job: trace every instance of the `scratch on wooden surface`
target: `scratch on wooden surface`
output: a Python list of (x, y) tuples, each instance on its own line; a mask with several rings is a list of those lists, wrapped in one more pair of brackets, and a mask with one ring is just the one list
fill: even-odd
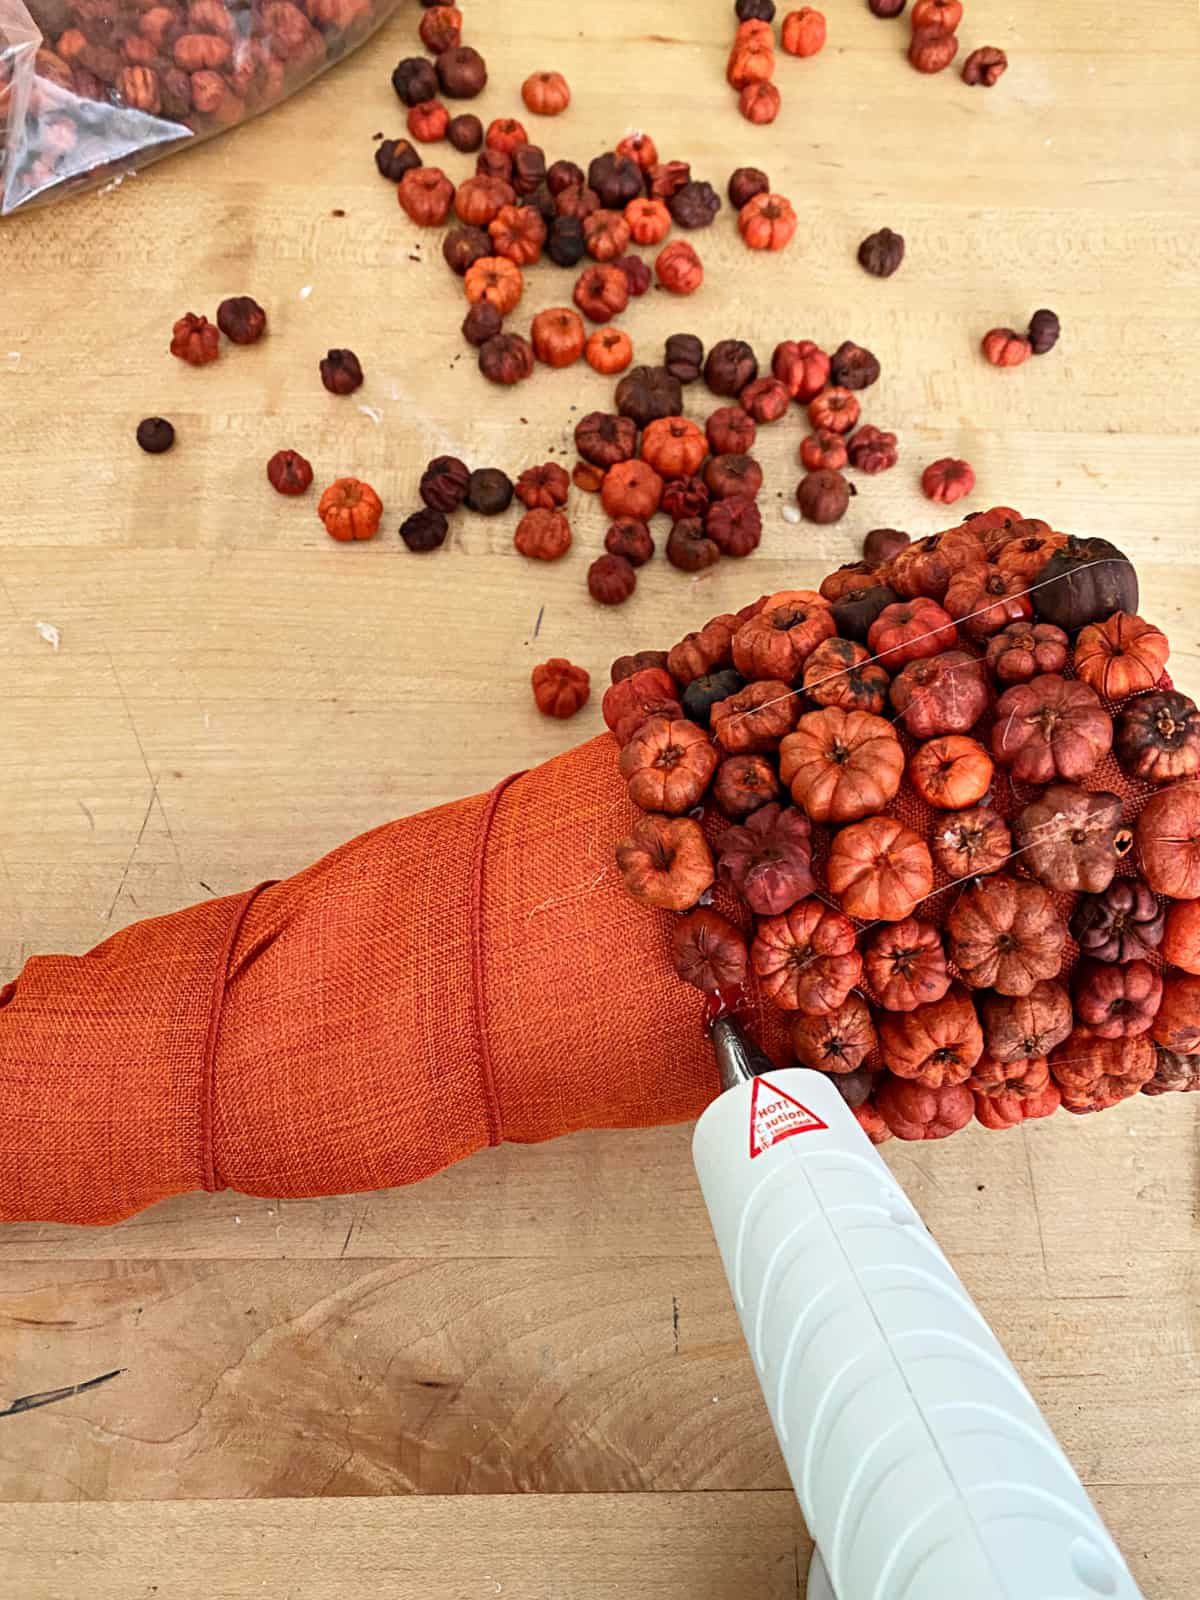
[(1027, 1132), (1023, 1125), (1021, 1132), (1037, 1229), (1044, 1276), (1049, 1287), (1050, 1276), (1042, 1221)]
[(126, 862), (119, 882), (111, 903), (106, 914), (105, 921), (111, 921), (122, 893), (134, 860), (142, 842), (157, 796), (157, 785), (152, 782), (152, 792), (140, 827), (132, 848)]
[(93, 814), (87, 805), (81, 799), (77, 799), (77, 805), (88, 821), (90, 831), (95, 831), (95, 819)]
[(674, 1352), (677, 1356), (679, 1352), (679, 1308), (677, 1296), (672, 1295), (672, 1317)]
[(0, 1410), (0, 1417), (9, 1416), (57, 1403), (94, 1389), (122, 1375), (127, 1369), (114, 1369), (95, 1378), (73, 1385), (20, 1397), (4, 1410)]

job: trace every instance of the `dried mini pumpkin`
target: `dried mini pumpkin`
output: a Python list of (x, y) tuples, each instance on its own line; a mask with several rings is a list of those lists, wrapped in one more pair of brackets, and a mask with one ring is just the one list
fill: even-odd
[(782, 806), (772, 802), (753, 812), (742, 826), (729, 829), (721, 838), (718, 856), (720, 880), (728, 884), (757, 916), (778, 916), (811, 894), (815, 884), (811, 870), (811, 829), (808, 819), (798, 808)]
[(540, 361), (553, 368), (563, 368), (574, 363), (583, 352), (586, 336), (582, 321), (576, 313), (568, 308), (558, 307), (543, 311), (534, 318), (531, 327), (531, 340), (535, 354)]
[(1061, 1105), (1061, 1090), (1051, 1078), (1046, 1058), (1042, 1057), (1007, 1064), (999, 1063), (984, 1055), (967, 1083), (975, 1098), (976, 1119), (989, 1130), (998, 1131), (1053, 1114)]
[(1149, 1097), (1176, 1092), (1194, 1092), (1200, 1089), (1200, 1056), (1184, 1056), (1160, 1046), (1155, 1045), (1156, 1067), (1153, 1077), (1142, 1086), (1141, 1092)]
[(1200, 978), (1189, 974), (1170, 974), (1164, 983), (1161, 1002), (1150, 1028), (1151, 1037), (1161, 1045), (1179, 1054), (1192, 1055), (1200, 1052)]
[(1117, 611), (1103, 622), (1089, 625), (1081, 631), (1076, 642), (1074, 662), (1075, 675), (1107, 700), (1118, 700), (1155, 687), (1163, 674), (1169, 654), (1169, 644), (1164, 632), (1140, 617)]
[(644, 810), (678, 815), (689, 810), (701, 800), (717, 764), (718, 755), (704, 730), (685, 720), (653, 716), (633, 736), (621, 753), (619, 769), (628, 786), (630, 799)]
[(1200, 712), (1190, 698), (1176, 691), (1164, 691), (1138, 696), (1118, 714), (1114, 734), (1114, 748), (1119, 761), (1126, 771), (1146, 781), (1159, 784), (1195, 775), (1200, 769)]
[(865, 980), (885, 1011), (908, 1012), (921, 1005), (941, 999), (949, 989), (951, 981), (940, 931), (931, 924), (909, 917), (899, 922), (878, 928), (868, 938), (864, 952)]
[(494, 254), (521, 267), (534, 264), (540, 256), (547, 237), (546, 225), (535, 205), (504, 206), (490, 224), (488, 229), (493, 245)]
[[(760, 753), (727, 757), (718, 766), (711, 792), (714, 802), (726, 816), (737, 819), (744, 818), (778, 799), (781, 791), (774, 764)], [(684, 713), (693, 719), (695, 714), (685, 694)]]
[(867, 642), (870, 628), (886, 608), (895, 603), (897, 598), (894, 591), (882, 584), (873, 583), (868, 586), (851, 590), (832, 603), (832, 611), (837, 632), (842, 636), (862, 643)]
[(983, 1034), (970, 996), (958, 985), (953, 985), (941, 999), (918, 1006), (906, 1014), (884, 1013), (879, 1020), (880, 1047), (888, 1069), (898, 1077), (935, 1089), (966, 1082), (983, 1053)]
[(556, 561), (566, 554), (572, 543), (571, 528), (566, 516), (559, 512), (539, 507), (528, 511), (520, 519), (514, 535), (514, 544), (519, 553), (529, 559), (544, 561)]
[[(1164, 960), (1190, 974), (1200, 974), (1200, 901), (1180, 901), (1172, 904), (1167, 910), (1158, 947)], [(1142, 932), (1142, 924), (1135, 925), (1137, 935)], [(1150, 932), (1155, 926), (1151, 922)]]
[(733, 639), (734, 664), (746, 677), (790, 680), (799, 674), (805, 660), (822, 641), (835, 633), (832, 612), (827, 602), (811, 591), (787, 591), (771, 596), (763, 610), (743, 625)]
[(976, 566), (987, 559), (982, 538), (969, 525), (911, 542), (889, 563), (886, 571), (888, 584), (906, 598), (943, 598), (953, 576), (963, 568)]
[(606, 322), (626, 309), (630, 295), (628, 278), (622, 270), (614, 266), (597, 265), (584, 271), (577, 279), (573, 295), (574, 303), (588, 320), (599, 323)]
[(603, 696), (602, 714), (607, 727), (613, 732), (634, 713), (658, 701), (672, 698), (676, 692), (676, 685), (664, 667), (653, 665), (639, 668), (613, 683)]
[(893, 672), (909, 661), (934, 656), (958, 643), (956, 624), (946, 611), (932, 599), (920, 597), (908, 601), (895, 603), (886, 607), (871, 625), (868, 634), (868, 648)]
[(1079, 1028), (1051, 1053), (1049, 1059), (1051, 1074), (1062, 1090), (1062, 1106), (1077, 1115), (1105, 1109), (1139, 1092), (1141, 1086), (1153, 1077), (1156, 1063), (1154, 1046), (1146, 1035), (1123, 1039), (1105, 1039), (1096, 1037), (1087, 1030)]
[(744, 982), (748, 965), (748, 954), (745, 940), (739, 930), (712, 909), (699, 908), (680, 920), (673, 930), (671, 938), (672, 963), (678, 976), (704, 993), (717, 994), (724, 990), (738, 990)]
[(617, 463), (607, 470), (601, 490), (601, 498), (605, 511), (614, 519), (631, 517), (647, 522), (659, 508), (664, 483), (661, 477), (648, 463), (638, 460), (629, 460)]
[(1052, 555), (1067, 545), (1067, 535), (1047, 529), (1007, 539), (995, 557), (996, 564), (1001, 571), (1018, 574), (1030, 583), (1035, 581)]
[(790, 202), (784, 196), (768, 193), (755, 195), (739, 212), (738, 229), (744, 243), (752, 250), (767, 250), (775, 252), (784, 249), (794, 236), (798, 225), (798, 217)]
[(1032, 605), (1026, 581), (1020, 574), (1001, 570), (986, 563), (979, 563), (962, 568), (951, 576), (944, 598), (944, 609), (959, 622), (960, 630), (972, 639), (984, 640), (1009, 625), (1032, 616)]
[(974, 1113), (974, 1099), (970, 1091), (961, 1084), (947, 1084), (938, 1089), (931, 1089), (922, 1083), (906, 1081), (888, 1073), (874, 1092), (875, 1109), (889, 1130), (904, 1141), (920, 1141), (947, 1137), (966, 1126)]
[(708, 454), (707, 442), (703, 431), (694, 423), (680, 416), (670, 416), (653, 420), (644, 431), (641, 443), (641, 457), (664, 478), (688, 477), (698, 470)]
[(590, 693), (590, 678), (586, 670), (563, 658), (553, 658), (533, 668), (531, 683), (537, 709), (544, 715), (561, 719), (569, 718), (577, 713), (588, 700)]
[(805, 405), (824, 389), (829, 382), (830, 368), (830, 357), (810, 340), (796, 341), (788, 340), (776, 346), (772, 359), (772, 374), (784, 382), (794, 400)]
[(1200, 792), (1194, 784), (1186, 783), (1172, 786), (1152, 796), (1143, 809), (1135, 826), (1135, 843), (1145, 879), (1154, 892), (1176, 899), (1187, 900), (1200, 898)]
[(510, 184), (499, 178), (477, 175), (460, 183), (454, 193), (454, 211), (463, 223), (484, 229), (498, 216), (502, 208), (515, 202), (515, 191)]
[(986, 992), (980, 996), (979, 1004), (987, 1051), (997, 1061), (1010, 1064), (1032, 1057), (1045, 1056), (1070, 1034), (1074, 1025), (1070, 997), (1061, 983), (1043, 979), (1027, 995), (1007, 996)]
[[(667, 667), (676, 682), (685, 687), (693, 681), (719, 668), (728, 668), (732, 662), (731, 645), (733, 635), (741, 624), (733, 613), (712, 618), (702, 629), (688, 633), (668, 652)], [(736, 685), (728, 693), (736, 693), (744, 684), (739, 675)]]
[(909, 779), (919, 796), (935, 809), (960, 810), (976, 805), (987, 793), (992, 781), (993, 763), (986, 751), (977, 741), (960, 735), (946, 735), (929, 741), (921, 746), (910, 760), (908, 767)]
[(711, 718), (713, 736), (724, 750), (732, 754), (776, 750), (781, 739), (795, 726), (799, 708), (798, 696), (784, 681), (758, 680), (712, 707)]
[(577, 451), (585, 461), (605, 469), (635, 456), (637, 447), (637, 425), (629, 418), (615, 414), (592, 412), (583, 417), (576, 426), (574, 436)]
[(645, 816), (636, 823), (631, 833), (616, 845), (616, 860), (627, 892), (640, 903), (671, 911), (685, 911), (692, 907), (712, 885), (714, 874), (711, 853), (699, 824), (692, 819)]
[(324, 490), (318, 504), (317, 511), (330, 537), (339, 542), (365, 541), (371, 539), (378, 529), (382, 513), (382, 502), (374, 490), (362, 480), (347, 477), (338, 479)]
[(1065, 547), (1055, 553), (1041, 570), (1033, 598), (1036, 612), (1041, 620), (1053, 623), (1071, 633), (1120, 611), (1136, 615), (1139, 593), (1136, 571), (1127, 557), (1108, 541), (1098, 538), (1080, 540), (1069, 538)]
[[(1073, 1007), (1077, 1021), (1094, 1036), (1107, 1039), (1126, 1038), (1145, 1033), (1154, 1020), (1163, 998), (1163, 981), (1157, 972), (1143, 959), (1120, 964), (1084, 959), (1072, 974)], [(1197, 1038), (1200, 1042), (1200, 1018), (1197, 1014)]]
[(1028, 995), (1039, 981), (1055, 977), (1060, 970), (1067, 930), (1063, 919), (1045, 888), (997, 873), (967, 887), (954, 905), (946, 919), (950, 955), (968, 986), (993, 989), (1004, 995)]
[(986, 660), (988, 666), (1002, 684), (1026, 682), (1039, 675), (1061, 673), (1067, 662), (1069, 651), (1069, 640), (1065, 632), (1052, 624), (1024, 621), (1010, 624), (988, 640)]
[(987, 707), (990, 695), (985, 669), (981, 660), (960, 650), (947, 650), (938, 655), (908, 662), (897, 675), (890, 687), (890, 699), (908, 733), (917, 738), (925, 739), (945, 734), (965, 734), (977, 723)]
[(992, 752), (996, 762), (1009, 769), (1017, 781), (1044, 785), (1058, 778), (1073, 780), (1087, 776), (1112, 747), (1112, 721), (1093, 690), (1086, 685), (1046, 674), (1008, 689), (997, 702), (992, 737)]
[(864, 920), (903, 921), (932, 890), (932, 864), (927, 845), (910, 829), (892, 817), (873, 816), (844, 828), (835, 836), (827, 868), (828, 886), (848, 915)]
[(793, 906), (787, 913), (759, 921), (751, 951), (752, 966), (764, 993), (782, 1010), (800, 1010), (815, 1017), (837, 1011), (861, 976), (861, 959), (855, 945), (854, 927), (847, 918), (812, 897)]
[(868, 1006), (860, 996), (851, 993), (842, 1005), (832, 1012), (818, 1017), (799, 1015), (792, 1021), (791, 1036), (793, 1048), (800, 1064), (811, 1069), (839, 1075), (856, 1071), (876, 1047), (877, 1037)]
[(514, 309), (522, 297), (524, 282), (520, 268), (513, 262), (499, 256), (489, 256), (476, 261), (468, 270), (464, 278), (464, 286), (467, 299), (472, 305), (484, 300), (504, 316)]
[(804, 663), (803, 685), (806, 696), (819, 707), (835, 706), (848, 710), (858, 710), (878, 715), (883, 712), (887, 703), (889, 680), (887, 672), (871, 660), (869, 653), (863, 646), (837, 636), (824, 640)]
[(793, 800), (816, 822), (848, 822), (880, 812), (897, 794), (904, 768), (904, 754), (893, 727), (881, 717), (836, 706), (805, 714), (780, 745), (781, 780), (790, 788)]
[[(1136, 878), (1115, 878), (1104, 891), (1082, 897), (1072, 916), (1070, 929), (1083, 954), (1104, 962), (1126, 962), (1151, 955), (1163, 941), (1167, 917), (1156, 897), (1146, 884)], [(1174, 959), (1164, 948), (1164, 954), (1169, 961)]]
[(1109, 886), (1121, 859), (1129, 852), (1133, 836), (1123, 823), (1121, 799), (1107, 791), (1088, 792), (1072, 784), (1052, 784), (1014, 818), (1013, 834), (1025, 871), (1053, 891), (1099, 893)]
[(938, 821), (930, 838), (932, 855), (936, 864), (954, 883), (972, 877), (984, 876), (996, 872), (1007, 862), (1012, 850), (1012, 838), (1004, 819), (988, 807), (975, 807)]

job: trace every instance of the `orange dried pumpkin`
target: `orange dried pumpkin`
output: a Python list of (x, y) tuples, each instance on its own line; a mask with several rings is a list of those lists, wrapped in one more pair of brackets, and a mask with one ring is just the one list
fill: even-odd
[(607, 470), (601, 490), (601, 498), (604, 508), (613, 519), (636, 518), (647, 522), (658, 509), (663, 491), (663, 478), (646, 462), (637, 459), (617, 463)]
[(655, 471), (665, 478), (691, 477), (696, 472), (709, 452), (704, 431), (694, 423), (680, 416), (668, 416), (651, 421), (642, 435), (641, 456)]
[(461, 221), (470, 226), (485, 228), (498, 216), (502, 208), (515, 202), (515, 191), (510, 184), (498, 178), (476, 175), (459, 184), (454, 194), (454, 211)]
[(940, 931), (934, 925), (909, 917), (897, 923), (881, 927), (868, 937), (864, 953), (865, 979), (882, 1007), (891, 1012), (909, 1012), (919, 1006), (943, 998), (951, 982)]
[(1200, 974), (1200, 900), (1176, 902), (1169, 907), (1159, 952), (1165, 960), (1189, 974)]
[(662, 200), (642, 196), (631, 201), (625, 206), (624, 216), (634, 242), (643, 247), (655, 246), (661, 243), (670, 230), (672, 223), (670, 212)]
[(1120, 1039), (1098, 1039), (1085, 1029), (1077, 1029), (1052, 1051), (1049, 1058), (1051, 1074), (1062, 1090), (1062, 1107), (1078, 1115), (1105, 1109), (1139, 1092), (1141, 1086), (1153, 1077), (1156, 1063), (1154, 1045), (1146, 1035)]
[(605, 327), (594, 330), (588, 338), (584, 348), (585, 359), (592, 368), (603, 375), (615, 375), (627, 369), (633, 360), (633, 344), (628, 334), (618, 328)]
[(616, 847), (616, 859), (627, 892), (636, 900), (659, 909), (680, 912), (690, 909), (711, 886), (714, 879), (714, 866), (711, 853), (699, 824), (691, 819), (651, 815), (640, 819), (629, 836), (621, 840)]
[(929, 805), (941, 810), (961, 810), (977, 805), (989, 791), (993, 774), (993, 762), (985, 749), (975, 740), (959, 735), (947, 735), (930, 740), (919, 748), (909, 762), (908, 776), (916, 791)]
[(995, 556), (996, 565), (1001, 571), (1016, 573), (1032, 584), (1050, 558), (1067, 544), (1067, 534), (1047, 529), (1044, 531), (1007, 539)]
[(892, 725), (879, 716), (833, 706), (801, 716), (795, 731), (787, 735), (780, 747), (780, 779), (790, 787), (793, 800), (816, 822), (848, 822), (880, 812), (897, 794), (904, 769), (904, 754)]
[(792, 1023), (791, 1034), (793, 1048), (800, 1064), (812, 1069), (840, 1075), (852, 1072), (862, 1065), (876, 1047), (877, 1037), (868, 1006), (860, 996), (851, 993), (836, 1010), (818, 1017), (798, 1015)]
[(1074, 665), (1076, 676), (1105, 699), (1116, 700), (1154, 688), (1163, 674), (1169, 655), (1169, 644), (1164, 632), (1137, 616), (1119, 610), (1102, 622), (1090, 624), (1080, 632), (1075, 648)]
[(724, 751), (733, 754), (771, 751), (779, 747), (779, 741), (794, 727), (799, 709), (798, 697), (788, 684), (781, 681), (759, 680), (714, 705), (711, 714), (712, 734)]
[(803, 684), (806, 696), (819, 707), (837, 706), (847, 710), (860, 710), (879, 716), (887, 706), (889, 683), (888, 673), (872, 661), (869, 653), (863, 646), (842, 638), (830, 637), (820, 644), (804, 663)]
[(867, 643), (872, 654), (881, 659), (888, 670), (894, 671), (907, 662), (937, 655), (958, 644), (955, 622), (945, 610), (932, 599), (919, 597), (912, 600), (889, 604), (869, 627)]
[(933, 877), (931, 855), (925, 842), (912, 830), (892, 817), (874, 816), (842, 829), (834, 838), (827, 867), (828, 886), (848, 915), (864, 920), (904, 921), (932, 890)]
[(572, 309), (559, 307), (546, 310), (536, 315), (531, 326), (531, 340), (535, 354), (540, 361), (553, 368), (563, 368), (574, 363), (583, 352), (586, 336), (581, 318)]
[(1150, 1028), (1150, 1036), (1161, 1045), (1181, 1055), (1200, 1055), (1200, 978), (1189, 974), (1170, 974), (1164, 983), (1161, 1001)]
[(739, 212), (738, 223), (739, 232), (748, 249), (778, 252), (784, 249), (794, 236), (798, 225), (798, 218), (790, 202), (783, 196), (768, 193), (754, 196)]
[(970, 638), (984, 640), (1013, 623), (1032, 617), (1033, 607), (1026, 579), (1019, 573), (1007, 572), (986, 563), (968, 565), (952, 575), (943, 602), (948, 613), (958, 621), (961, 631)]
[(563, 74), (557, 71), (538, 71), (527, 77), (522, 84), (522, 98), (527, 108), (535, 115), (548, 116), (557, 116), (567, 109), (571, 99), (570, 87)]
[(684, 719), (664, 717), (651, 717), (633, 736), (621, 752), (619, 769), (627, 784), (630, 799), (644, 810), (679, 815), (688, 811), (701, 800), (718, 761), (717, 752), (703, 729)]
[(533, 264), (538, 260), (547, 236), (547, 226), (535, 206), (505, 205), (488, 226), (495, 255), (503, 258), (519, 267)]
[(485, 300), (503, 316), (515, 309), (523, 294), (524, 280), (520, 269), (515, 263), (499, 256), (481, 258), (470, 266), (464, 278), (464, 288), (468, 301), (473, 305)]
[(1039, 982), (1054, 978), (1060, 970), (1067, 934), (1066, 924), (1045, 887), (999, 874), (983, 878), (967, 887), (955, 903), (946, 920), (950, 955), (968, 985), (1012, 997), (1031, 994)]
[(628, 247), (631, 235), (630, 228), (622, 213), (598, 208), (583, 219), (583, 231), (587, 253), (598, 262), (611, 262), (624, 254)]
[(326, 488), (320, 498), (317, 511), (330, 537), (339, 542), (365, 541), (371, 539), (378, 529), (382, 513), (382, 501), (370, 486), (358, 479), (348, 477), (339, 479)]
[(798, 1011), (813, 1016), (828, 1015), (842, 1006), (861, 976), (861, 958), (855, 944), (855, 932), (850, 920), (813, 897), (800, 902), (782, 915), (760, 920), (751, 950), (751, 963), (764, 992), (780, 1009)]
[(1135, 823), (1135, 843), (1146, 881), (1156, 893), (1182, 900), (1200, 899), (1200, 791), (1194, 783), (1180, 783), (1151, 796)]
[(880, 1019), (880, 1045), (886, 1065), (895, 1075), (933, 1089), (965, 1083), (983, 1054), (983, 1034), (971, 997), (958, 985), (952, 985), (944, 997), (903, 1014), (884, 1014)]
[(820, 643), (834, 634), (835, 626), (830, 605), (817, 592), (802, 590), (781, 592), (771, 596), (762, 610), (740, 628), (733, 641), (734, 666), (748, 678), (792, 679), (798, 674), (805, 660)]

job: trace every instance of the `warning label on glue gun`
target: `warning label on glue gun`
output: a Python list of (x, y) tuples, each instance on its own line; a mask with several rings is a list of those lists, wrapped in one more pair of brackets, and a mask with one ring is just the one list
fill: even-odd
[(827, 1129), (827, 1124), (809, 1109), (761, 1076), (753, 1080), (750, 1108), (750, 1158), (755, 1158), (774, 1145), (797, 1134)]

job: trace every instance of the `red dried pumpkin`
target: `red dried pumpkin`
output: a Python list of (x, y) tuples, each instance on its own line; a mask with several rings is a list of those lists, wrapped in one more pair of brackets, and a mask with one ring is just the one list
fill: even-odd
[(1012, 850), (1012, 838), (1006, 823), (996, 812), (986, 807), (975, 807), (938, 821), (930, 841), (933, 858), (937, 866), (955, 883), (970, 877), (983, 876), (997, 871), (1007, 862)]
[(877, 1037), (868, 1006), (860, 996), (851, 993), (840, 1007), (827, 1014), (815, 1017), (800, 1015), (794, 1019), (791, 1029), (792, 1045), (799, 1063), (809, 1068), (839, 1075), (856, 1071), (876, 1047)]
[(900, 551), (886, 569), (886, 580), (902, 597), (913, 598), (922, 596), (940, 600), (945, 594), (953, 575), (965, 567), (979, 564), (987, 558), (981, 538), (969, 526), (964, 526), (915, 541)]
[(1058, 778), (1073, 780), (1087, 776), (1112, 747), (1112, 721), (1091, 687), (1046, 674), (1008, 689), (996, 703), (991, 752), (999, 764), (1009, 769), (1017, 781), (1044, 785)]
[[(1144, 1033), (1151, 1027), (1163, 998), (1163, 980), (1145, 960), (1136, 960), (1123, 964), (1083, 960), (1072, 975), (1073, 1004), (1077, 1021), (1097, 1037), (1108, 1039), (1126, 1038)], [(1200, 1016), (1197, 1012), (1197, 1037), (1200, 1041)]]
[(835, 837), (827, 867), (828, 886), (848, 915), (865, 920), (904, 921), (932, 889), (932, 863), (927, 845), (913, 831), (892, 817), (874, 816), (842, 829)]
[(734, 637), (733, 646), (734, 665), (748, 678), (767, 678), (789, 680), (798, 675), (805, 660), (823, 640), (833, 635), (835, 626), (829, 604), (813, 591), (787, 591), (771, 596), (762, 611), (745, 623)]
[(1065, 632), (1052, 624), (1028, 621), (1010, 624), (988, 640), (986, 660), (988, 666), (1001, 683), (1010, 684), (1026, 682), (1039, 675), (1061, 673), (1067, 662), (1069, 651), (1069, 639)]
[(1161, 1002), (1150, 1028), (1150, 1036), (1160, 1044), (1178, 1054), (1191, 1055), (1200, 1054), (1200, 978), (1193, 975), (1172, 973), (1164, 982)]
[(839, 1009), (861, 976), (861, 958), (856, 948), (854, 927), (847, 918), (812, 898), (801, 901), (785, 914), (760, 921), (751, 951), (751, 962), (763, 990), (782, 1010), (800, 1010), (810, 1015), (824, 1015)]
[(979, 659), (960, 650), (947, 650), (941, 654), (908, 662), (892, 682), (890, 698), (907, 731), (916, 738), (927, 739), (943, 734), (965, 734), (978, 722), (988, 705), (990, 694), (984, 665)]
[(967, 1083), (975, 1098), (976, 1119), (991, 1131), (998, 1131), (1053, 1114), (1061, 1104), (1061, 1092), (1050, 1076), (1047, 1059), (1041, 1056), (1004, 1064), (985, 1054), (980, 1060)]
[(963, 568), (952, 576), (943, 601), (944, 609), (959, 622), (961, 631), (971, 638), (983, 640), (1000, 631), (1010, 624), (1031, 617), (1033, 609), (1026, 580), (1019, 573), (1007, 572), (982, 562)]
[(720, 879), (731, 887), (757, 916), (778, 916), (812, 893), (814, 881), (811, 869), (811, 830), (807, 817), (797, 808), (771, 803), (754, 812), (742, 826), (729, 829), (721, 838), (719, 850)]
[(1160, 946), (1160, 953), (1165, 960), (1189, 974), (1200, 974), (1200, 900), (1175, 902), (1167, 911)]
[(941, 999), (951, 986), (946, 957), (939, 930), (931, 924), (909, 917), (897, 923), (878, 928), (867, 939), (864, 954), (864, 978), (883, 1008), (888, 1011), (910, 1012), (920, 1005)]
[(1193, 784), (1177, 784), (1152, 796), (1143, 809), (1135, 826), (1135, 843), (1145, 879), (1154, 892), (1176, 899), (1187, 900), (1200, 898), (1200, 790)]
[(782, 781), (790, 787), (793, 800), (816, 822), (845, 822), (879, 813), (897, 793), (904, 768), (904, 754), (893, 728), (883, 718), (863, 712), (830, 707), (803, 715), (780, 745), (780, 772)]
[(820, 707), (836, 706), (846, 710), (857, 710), (879, 715), (884, 711), (888, 699), (889, 678), (886, 670), (871, 661), (870, 653), (862, 646), (846, 639), (831, 637), (822, 642), (806, 660), (803, 671), (803, 687), (808, 698)]
[(936, 655), (955, 646), (958, 642), (956, 626), (949, 614), (931, 598), (918, 598), (887, 606), (872, 624), (868, 633), (868, 648), (893, 672), (906, 662)]
[(679, 687), (685, 687), (702, 676), (730, 665), (732, 660), (731, 646), (734, 633), (740, 628), (741, 622), (734, 614), (727, 614), (711, 619), (702, 629), (686, 634), (667, 654), (667, 668)]
[(920, 1006), (905, 1014), (882, 1014), (879, 1023), (881, 1052), (889, 1069), (897, 1076), (935, 1089), (965, 1082), (983, 1053), (983, 1032), (969, 995), (959, 985), (952, 985), (943, 998)]
[(1053, 784), (1018, 814), (1013, 824), (1014, 839), (1025, 870), (1052, 891), (1099, 893), (1109, 886), (1120, 862), (1132, 846), (1132, 833), (1123, 825), (1121, 799), (1106, 791), (1088, 791), (1071, 784)]
[(676, 685), (670, 674), (664, 668), (647, 666), (635, 671), (611, 685), (605, 692), (602, 702), (602, 713), (606, 726), (615, 733), (618, 727), (630, 714), (658, 701), (674, 698), (676, 694)]
[(987, 793), (992, 781), (993, 763), (986, 751), (977, 741), (960, 735), (948, 735), (928, 741), (921, 746), (910, 760), (908, 767), (909, 779), (919, 796), (935, 809), (960, 810), (976, 805)]
[(1138, 616), (1118, 611), (1102, 622), (1089, 625), (1081, 631), (1076, 642), (1074, 664), (1076, 676), (1106, 699), (1116, 700), (1154, 688), (1161, 678), (1169, 656), (1168, 640), (1162, 631)]
[(671, 911), (685, 911), (694, 905), (713, 883), (714, 871), (711, 853), (699, 824), (692, 819), (646, 816), (638, 820), (630, 835), (618, 842), (615, 857), (627, 892), (643, 904)]
[(764, 680), (752, 683), (711, 707), (710, 723), (714, 739), (730, 754), (772, 751), (778, 747), (781, 739), (794, 727), (799, 709), (798, 697), (788, 684), (781, 681)]
[(1003, 1063), (1012, 1063), (1031, 1057), (1047, 1055), (1071, 1033), (1074, 1023), (1070, 998), (1064, 986), (1056, 981), (1042, 980), (1023, 996), (1005, 996), (992, 992), (982, 993), (979, 1004), (987, 1051), (996, 1060)]
[(1049, 1054), (1051, 1075), (1061, 1088), (1063, 1108), (1077, 1114), (1103, 1110), (1137, 1093), (1154, 1075), (1156, 1061), (1154, 1046), (1146, 1035), (1123, 1039), (1105, 1039), (1096, 1037), (1087, 1030), (1077, 1030)]
[(671, 944), (672, 962), (677, 975), (694, 987), (711, 994), (739, 989), (745, 981), (748, 962), (746, 943), (740, 931), (716, 912), (701, 907), (678, 921), (672, 931)]
[(974, 1113), (974, 1099), (970, 1091), (962, 1084), (947, 1084), (937, 1090), (887, 1073), (874, 1093), (875, 1109), (890, 1131), (903, 1140), (914, 1141), (945, 1138), (966, 1126)]
[(1026, 995), (1039, 981), (1055, 977), (1060, 969), (1067, 929), (1048, 892), (1038, 884), (1025, 883), (1004, 875), (993, 875), (967, 887), (956, 902), (945, 921), (951, 957), (968, 986), (992, 989), (1003, 995)]

